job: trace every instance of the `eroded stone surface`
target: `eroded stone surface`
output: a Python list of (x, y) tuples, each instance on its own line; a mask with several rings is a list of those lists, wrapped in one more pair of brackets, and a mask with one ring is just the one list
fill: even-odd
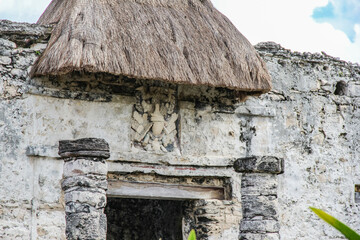
[(66, 224), (67, 239), (84, 239), (82, 240), (89, 239), (107, 239), (103, 236), (106, 236), (106, 223), (107, 225), (106, 216), (104, 213), (94, 212), (89, 213), (78, 213), (70, 214), (66, 215), (66, 219), (67, 225)]
[(73, 156), (64, 160), (64, 179), (62, 182), (62, 187), (64, 191), (64, 197), (66, 217), (66, 235), (68, 240), (88, 240), (86, 239), (102, 240), (106, 240), (106, 230), (107, 226), (106, 217), (104, 210), (107, 202), (106, 191), (107, 182), (106, 178), (108, 170), (105, 159), (109, 157), (110, 152), (108, 143), (104, 139), (92, 138), (85, 138), (74, 140), (63, 140), (59, 142), (59, 152), (62, 157), (68, 157), (69, 155)]
[[(9, 40), (15, 42), (17, 46), (29, 48), (28, 47), (35, 43), (46, 43), (49, 39), (52, 30), (52, 26), (48, 25), (42, 25), (26, 23), (18, 23), (5, 20), (0, 20), (0, 38), (2, 39)], [(11, 46), (15, 46), (12, 43)]]
[(84, 139), (79, 139), (75, 141), (65, 140), (60, 141), (59, 144), (59, 155), (63, 157), (74, 157), (81, 156), (96, 157), (100, 157), (101, 159), (108, 158), (110, 155), (109, 145), (104, 139), (88, 138), (82, 138)]
[(261, 157), (257, 157), (253, 156), (255, 157), (250, 157), (238, 159), (234, 164), (234, 167), (237, 172), (248, 173), (262, 173), (279, 174), (284, 172), (284, 160), (276, 157), (266, 156)]

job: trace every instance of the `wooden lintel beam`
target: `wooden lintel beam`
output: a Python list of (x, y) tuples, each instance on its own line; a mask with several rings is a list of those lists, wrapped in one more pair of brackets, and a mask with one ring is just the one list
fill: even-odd
[(193, 186), (187, 185), (180, 185), (161, 183), (136, 182), (118, 181), (112, 181), (110, 180), (108, 184), (107, 197), (131, 198), (152, 199), (177, 200), (185, 200), (208, 199), (212, 199), (225, 200), (225, 193), (224, 187)]

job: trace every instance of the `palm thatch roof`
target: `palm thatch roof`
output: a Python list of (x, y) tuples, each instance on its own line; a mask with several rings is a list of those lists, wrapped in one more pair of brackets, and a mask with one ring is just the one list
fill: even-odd
[(204, 85), (227, 88), (249, 92), (265, 92), (271, 89), (270, 77), (264, 63), (248, 40), (243, 36), (227, 18), (214, 8), (210, 0), (53, 0), (38, 21), (39, 24), (56, 24), (54, 28), (47, 48), (35, 64), (32, 72), (32, 76), (47, 75), (60, 75), (74, 71), (101, 72), (141, 79), (155, 79), (174, 83)]

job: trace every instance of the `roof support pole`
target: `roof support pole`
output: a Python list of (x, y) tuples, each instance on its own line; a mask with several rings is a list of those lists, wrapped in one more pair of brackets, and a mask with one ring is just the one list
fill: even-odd
[(106, 160), (110, 155), (108, 143), (104, 139), (89, 138), (70, 141), (59, 141), (59, 154), (64, 160), (64, 167), (62, 187), (65, 195), (66, 227), (66, 238), (69, 240), (83, 240), (87, 239), (98, 240), (106, 240), (107, 222), (104, 212), (106, 204), (107, 176), (108, 170)]

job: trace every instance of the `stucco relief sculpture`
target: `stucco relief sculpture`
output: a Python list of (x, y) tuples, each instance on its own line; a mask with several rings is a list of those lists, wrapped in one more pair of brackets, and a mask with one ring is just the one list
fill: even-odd
[(137, 101), (134, 108), (132, 124), (132, 128), (134, 132), (133, 137), (133, 141), (134, 145), (148, 151), (163, 152), (172, 152), (176, 148), (177, 130), (176, 122), (178, 118), (178, 114), (176, 112), (176, 105), (175, 90), (166, 88), (156, 87), (141, 87), (137, 89), (136, 95)]

